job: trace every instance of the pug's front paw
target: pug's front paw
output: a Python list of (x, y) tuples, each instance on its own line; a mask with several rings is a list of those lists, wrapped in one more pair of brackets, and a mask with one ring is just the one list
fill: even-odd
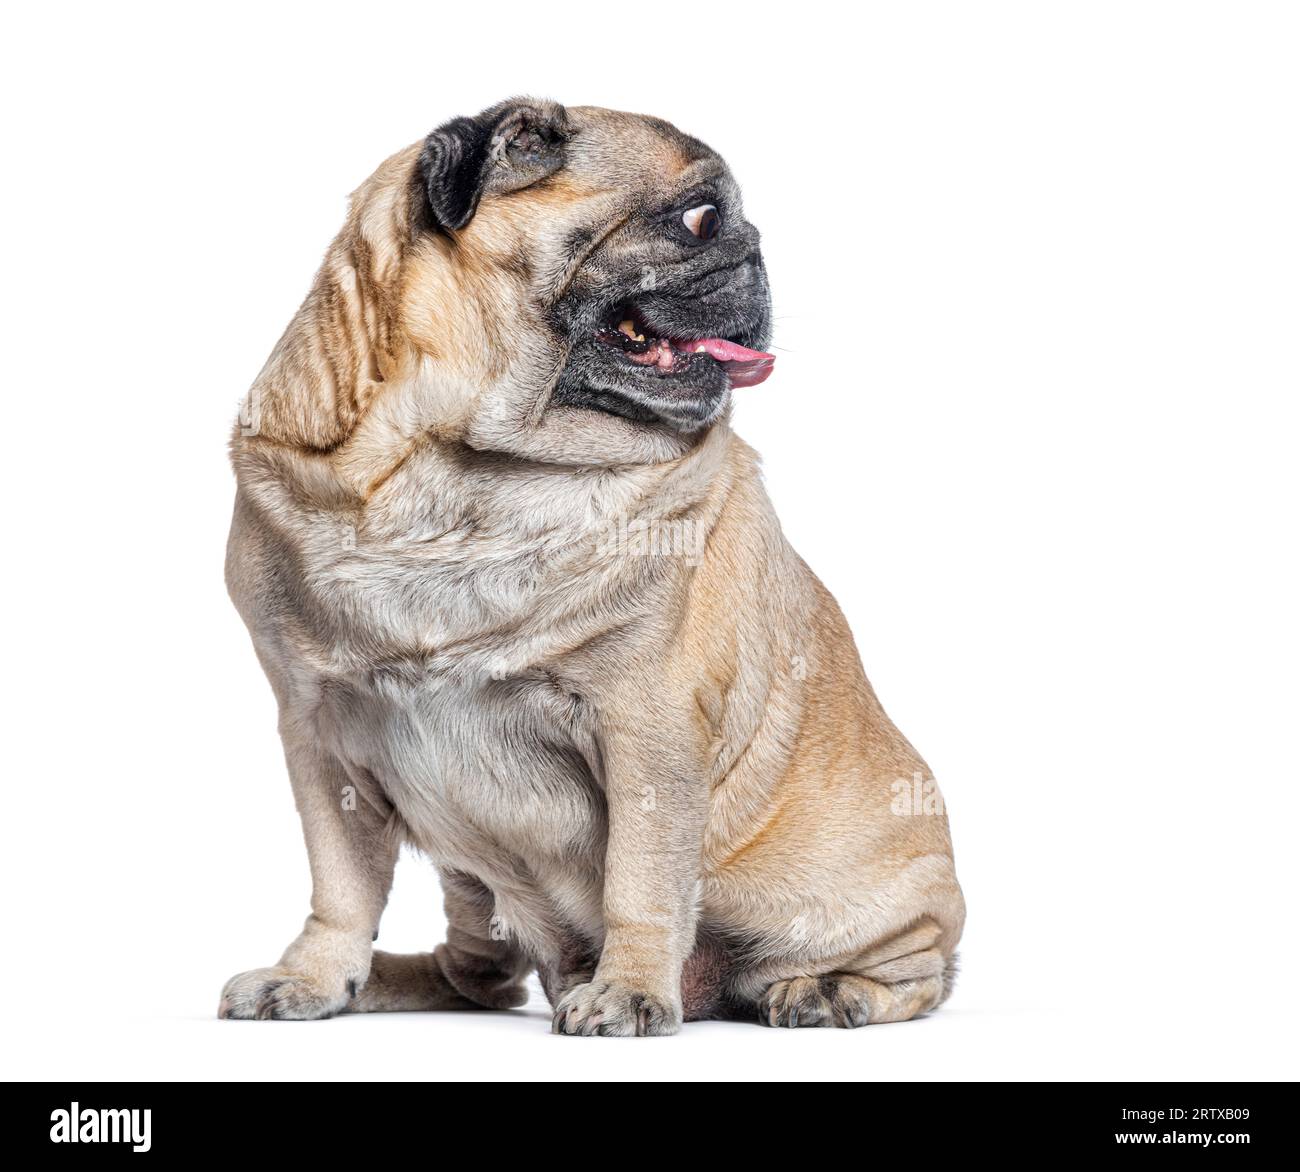
[(347, 1005), (351, 991), (345, 982), (340, 982), (337, 987), (326, 988), (321, 982), (305, 974), (291, 972), (278, 967), (250, 970), (230, 978), (223, 990), (218, 1012), (220, 1018), (268, 1020), (312, 1020), (334, 1016)]
[(558, 1003), (552, 1024), (552, 1033), (587, 1036), (657, 1036), (674, 1034), (679, 1030), (681, 1022), (681, 1007), (667, 1000), (618, 983), (598, 979), (575, 987), (565, 994)]

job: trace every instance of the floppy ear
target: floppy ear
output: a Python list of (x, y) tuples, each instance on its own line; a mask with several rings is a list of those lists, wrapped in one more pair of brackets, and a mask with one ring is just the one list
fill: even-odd
[(483, 195), (521, 190), (561, 168), (569, 132), (565, 107), (549, 101), (522, 98), (506, 101), (473, 118), (456, 118), (431, 133), (424, 144), (418, 168), (433, 226), (453, 232), (462, 228), (471, 220)]

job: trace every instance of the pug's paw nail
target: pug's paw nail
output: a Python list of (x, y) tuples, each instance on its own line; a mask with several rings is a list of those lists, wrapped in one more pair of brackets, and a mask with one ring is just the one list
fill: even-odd
[(616, 982), (595, 980), (573, 987), (559, 1002), (553, 1023), (553, 1032), (576, 1036), (661, 1036), (676, 1033), (681, 1025), (681, 1007), (669, 1000)]
[(775, 982), (767, 989), (759, 1003), (760, 1020), (771, 1026), (792, 1028), (811, 1027), (855, 1028), (867, 1024), (870, 1019), (870, 981), (857, 975), (832, 973), (826, 975), (797, 977)]
[(295, 973), (276, 967), (252, 970), (233, 976), (224, 988), (218, 1011), (219, 1018), (253, 1020), (311, 1020), (332, 1017), (347, 1005), (348, 995), (346, 982), (338, 982), (338, 988), (326, 987), (325, 983), (305, 974)]

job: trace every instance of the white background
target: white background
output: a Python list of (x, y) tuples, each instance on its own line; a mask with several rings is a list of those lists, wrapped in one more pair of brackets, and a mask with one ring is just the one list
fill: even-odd
[[(10, 1078), (1294, 1078), (1297, 785), (1296, 459), (1300, 289), (1299, 41), (1293, 7), (1260, 3), (507, 5), (38, 6), (9, 12), (3, 50), (5, 696), (3, 1076)], [(735, 427), (764, 454), (769, 487), (791, 539), (842, 602), (878, 693), (944, 785), (970, 911), (957, 994), (929, 1020), (857, 1031), (775, 1031), (735, 1024), (688, 1025), (677, 1039), (608, 1042), (552, 1038), (541, 1002), (516, 1014), (371, 1016), (305, 1024), (216, 1022), (218, 991), (232, 972), (273, 962), (307, 913), (306, 859), (277, 743), (272, 699), (221, 580), (232, 485), (224, 447), (238, 401), (303, 295), (351, 191), (383, 158), (445, 120), (517, 92), (661, 114), (728, 157), (764, 239), (776, 300), (778, 373), (740, 398)], [(379, 943), (390, 950), (429, 949), (442, 935), (437, 886), (426, 863), (404, 859)]]

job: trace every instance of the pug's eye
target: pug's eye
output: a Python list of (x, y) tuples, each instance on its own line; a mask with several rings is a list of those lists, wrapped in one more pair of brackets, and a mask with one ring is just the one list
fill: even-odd
[(721, 228), (721, 218), (715, 206), (709, 204), (705, 204), (682, 213), (682, 220), (687, 229), (695, 236), (703, 240), (711, 240), (717, 235)]

